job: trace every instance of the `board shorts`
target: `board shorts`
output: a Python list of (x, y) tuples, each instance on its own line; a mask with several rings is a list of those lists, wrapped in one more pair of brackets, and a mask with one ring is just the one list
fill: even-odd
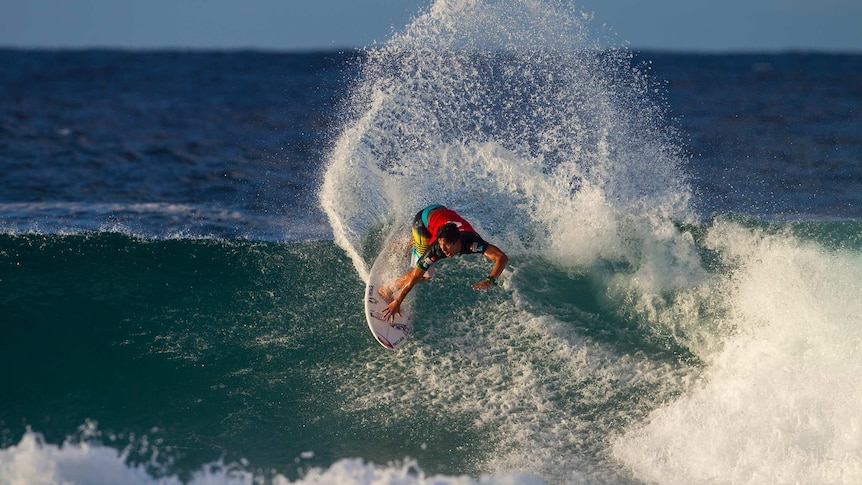
[(420, 257), (423, 255), (434, 238), (428, 228), (430, 212), (444, 207), (440, 205), (431, 205), (418, 212), (414, 218), (412, 226), (413, 244), (413, 252)]
[[(413, 221), (412, 227), (413, 245), (411, 261), (411, 265), (415, 267), (417, 262), (425, 253), (428, 247), (434, 239), (434, 235), (432, 235), (428, 229), (429, 220), (429, 216), (431, 212), (437, 209), (445, 208), (441, 205), (430, 205), (417, 213)], [(431, 278), (434, 274), (434, 269), (432, 266), (426, 273), (425, 278)]]

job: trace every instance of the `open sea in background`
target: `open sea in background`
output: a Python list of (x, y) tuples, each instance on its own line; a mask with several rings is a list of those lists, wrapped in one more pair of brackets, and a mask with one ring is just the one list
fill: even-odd
[[(577, 13), (504, 1), (432, 9), (380, 46), (361, 51), (315, 53), (0, 49), (0, 390), (0, 484), (312, 483), (859, 484), (862, 476), (862, 53), (712, 54), (649, 52), (597, 47), (601, 40)], [(409, 227), (411, 215), (431, 202), (453, 207), (512, 258), (499, 286), (484, 294), (468, 289), (491, 268), (481, 256), (444, 260), (433, 280), (416, 288), (416, 328), (410, 342), (394, 353), (378, 345), (367, 328), (363, 311), (364, 278), (389, 229)]]

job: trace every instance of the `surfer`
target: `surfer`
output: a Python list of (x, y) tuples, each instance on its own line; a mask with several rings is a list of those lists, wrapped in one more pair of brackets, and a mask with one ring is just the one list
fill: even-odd
[(481, 253), (495, 263), (488, 277), (472, 286), (476, 290), (486, 290), (493, 286), (507, 265), (508, 259), (507, 255), (497, 247), (486, 242), (472, 227), (468, 222), (455, 212), (441, 205), (431, 205), (420, 211), (415, 216), (412, 227), (413, 241), (413, 259), (415, 266), (402, 275), (391, 285), (383, 286), (379, 289), (379, 293), (389, 304), (382, 312), (391, 322), (396, 314), (401, 315), (400, 306), (406, 296), (417, 283), (434, 275), (432, 265), (441, 259), (458, 255)]

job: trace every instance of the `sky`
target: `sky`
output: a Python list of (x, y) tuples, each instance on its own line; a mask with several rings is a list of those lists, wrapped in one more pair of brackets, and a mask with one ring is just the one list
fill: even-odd
[[(87, 47), (153, 49), (171, 48), (230, 49), (247, 48), (286, 51), (299, 51), (361, 48), (385, 41), (393, 32), (402, 30), (412, 17), (428, 8), (431, 0), (0, 0), (0, 47), (49, 48), (82, 48)], [(574, 2), (580, 9), (594, 14), (594, 24), (607, 26), (619, 42), (637, 50), (708, 51), (789, 51), (862, 52), (862, 0), (580, 0)]]

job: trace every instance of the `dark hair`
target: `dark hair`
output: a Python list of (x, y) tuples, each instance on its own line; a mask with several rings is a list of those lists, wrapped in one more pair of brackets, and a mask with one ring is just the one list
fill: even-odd
[(460, 237), (460, 232), (457, 225), (452, 222), (448, 222), (439, 228), (436, 235), (436, 239), (444, 239), (448, 241), (457, 241)]

